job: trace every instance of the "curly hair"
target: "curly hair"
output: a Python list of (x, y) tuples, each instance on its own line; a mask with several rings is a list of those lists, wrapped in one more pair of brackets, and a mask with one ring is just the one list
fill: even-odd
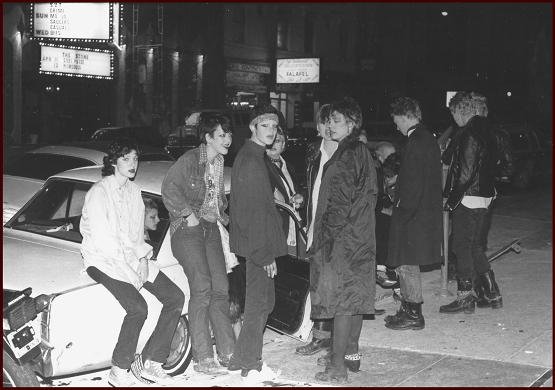
[(214, 134), (219, 125), (225, 133), (232, 133), (231, 121), (227, 116), (215, 113), (202, 113), (200, 117), (199, 123), (198, 132), (201, 143), (206, 144), (206, 134), (208, 134), (213, 138)]
[(488, 115), (488, 111), (487, 98), (483, 94), (476, 92), (471, 92), (470, 95), (476, 111), (477, 115), (485, 117), (489, 116)]
[(389, 111), (391, 116), (404, 116), (417, 119), (418, 121), (422, 121), (422, 115), (420, 107), (418, 101), (410, 97), (398, 97), (391, 102)]
[(129, 138), (118, 138), (111, 143), (108, 147), (108, 151), (106, 156), (104, 156), (103, 160), (102, 177), (113, 175), (115, 172), (114, 166), (116, 163), (118, 158), (122, 157), (131, 152), (135, 150), (138, 156), (139, 154), (139, 149), (137, 143), (133, 140)]
[(449, 102), (449, 108), (452, 113), (458, 111), (465, 116), (469, 116), (477, 112), (476, 107), (477, 107), (476, 100), (473, 100), (471, 92), (464, 91), (460, 91), (453, 96)]
[(338, 100), (332, 103), (330, 109), (330, 114), (334, 112), (340, 113), (344, 116), (347, 121), (350, 121), (353, 125), (353, 129), (350, 136), (355, 138), (359, 136), (362, 124), (362, 113), (361, 109), (359, 105), (353, 98), (349, 97), (345, 97), (340, 100)]
[(143, 202), (145, 206), (145, 212), (148, 210), (158, 210), (158, 205), (154, 199), (150, 198), (143, 198)]

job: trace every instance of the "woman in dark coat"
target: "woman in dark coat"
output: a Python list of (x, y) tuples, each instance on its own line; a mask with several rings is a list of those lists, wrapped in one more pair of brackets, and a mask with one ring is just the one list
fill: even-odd
[(362, 325), (362, 314), (374, 314), (375, 284), (375, 207), (378, 188), (375, 167), (369, 149), (357, 139), (362, 119), (360, 107), (354, 100), (346, 98), (331, 105), (331, 138), (339, 142), (338, 149), (324, 166), (314, 224), (314, 241), (310, 251), (311, 261), (310, 291), (312, 306), (311, 317), (316, 318), (333, 318), (334, 329), (331, 361), (325, 371), (316, 374), (316, 380), (345, 382), (347, 378), (347, 368), (356, 372), (360, 365), (360, 356), (358, 352), (358, 342)]

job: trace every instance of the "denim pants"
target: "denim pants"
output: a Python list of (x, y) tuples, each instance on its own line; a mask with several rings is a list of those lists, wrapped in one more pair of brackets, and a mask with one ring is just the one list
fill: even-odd
[(187, 277), (191, 296), (189, 301), (188, 314), (191, 330), (191, 337), (193, 357), (196, 361), (214, 357), (213, 345), (209, 327), (211, 325), (216, 341), (217, 354), (228, 357), (233, 352), (234, 342), (234, 335), (230, 321), (229, 286), (221, 240), (217, 224), (201, 219), (198, 225), (190, 227), (183, 224), (175, 231), (171, 238), (171, 246), (173, 254), (182, 266)]
[(422, 292), (422, 286), (420, 269), (420, 265), (401, 265), (396, 268), (396, 271), (399, 277), (400, 285), (400, 289), (401, 295), (404, 300), (408, 302), (415, 303), (423, 303)]
[(488, 209), (482, 208), (470, 209), (461, 204), (452, 212), (453, 250), (457, 259), (457, 274), (460, 279), (469, 280), (473, 278), (475, 272), (479, 275), (487, 272), (490, 268), (489, 263), (485, 254), (485, 246), (487, 242), (487, 237), (489, 225), (488, 221), (489, 213)]
[[(101, 284), (117, 299), (126, 312), (112, 357), (112, 364), (123, 369), (129, 369), (134, 358), (140, 333), (148, 314), (147, 303), (141, 294), (129, 283), (111, 278), (95, 267), (91, 266), (87, 268), (86, 272), (92, 279)], [(143, 359), (161, 363), (165, 363), (170, 351), (170, 347), (180, 315), (181, 315), (184, 303), (184, 295), (180, 288), (171, 281), (161, 270), (153, 282), (145, 282), (143, 287), (157, 298), (163, 305), (157, 324), (153, 332), (142, 351)]]
[(260, 369), (262, 362), (263, 333), (268, 316), (273, 310), (275, 302), (275, 294), (274, 279), (269, 277), (263, 267), (256, 264), (247, 258), (246, 261), (246, 295), (243, 325), (231, 359), (231, 364), (241, 367), (243, 369)]

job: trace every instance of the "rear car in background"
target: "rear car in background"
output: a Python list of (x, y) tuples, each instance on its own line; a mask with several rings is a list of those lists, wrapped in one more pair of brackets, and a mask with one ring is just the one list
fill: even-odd
[(134, 139), (138, 144), (163, 147), (165, 142), (164, 139), (156, 129), (146, 126), (118, 126), (114, 127), (106, 127), (98, 129), (92, 134), (91, 139), (93, 141), (112, 141), (120, 137), (126, 137)]
[(191, 111), (186, 117), (184, 125), (180, 126), (173, 132), (169, 134), (164, 148), (176, 158), (178, 158), (185, 152), (196, 147), (200, 144), (199, 130), (198, 127), (202, 115), (224, 115), (230, 120), (233, 131), (233, 141), (229, 152), (225, 159), (226, 165), (230, 166), (236, 154), (247, 138), (250, 138), (251, 134), (249, 127), (249, 112), (242, 110), (216, 109), (200, 109)]

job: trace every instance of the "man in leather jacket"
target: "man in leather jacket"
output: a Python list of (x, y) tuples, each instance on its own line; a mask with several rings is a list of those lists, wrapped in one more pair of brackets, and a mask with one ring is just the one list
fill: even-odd
[(488, 229), (486, 228), (488, 212), (495, 195), (494, 181), (499, 155), (496, 136), (484, 115), (485, 98), (481, 99), (482, 95), (478, 95), (468, 92), (458, 92), (450, 101), (449, 106), (452, 116), (459, 127), (442, 157), (444, 163), (450, 165), (444, 191), (444, 197), (446, 197), (445, 210), (452, 213), (453, 250), (457, 258), (457, 298), (449, 304), (440, 307), (441, 313), (474, 313), (476, 304), (476, 300), (472, 293), (474, 272), (478, 277), (474, 283), (479, 298), (478, 307), (502, 308), (502, 298), (492, 270), (485, 254), (484, 242), (486, 241)]

